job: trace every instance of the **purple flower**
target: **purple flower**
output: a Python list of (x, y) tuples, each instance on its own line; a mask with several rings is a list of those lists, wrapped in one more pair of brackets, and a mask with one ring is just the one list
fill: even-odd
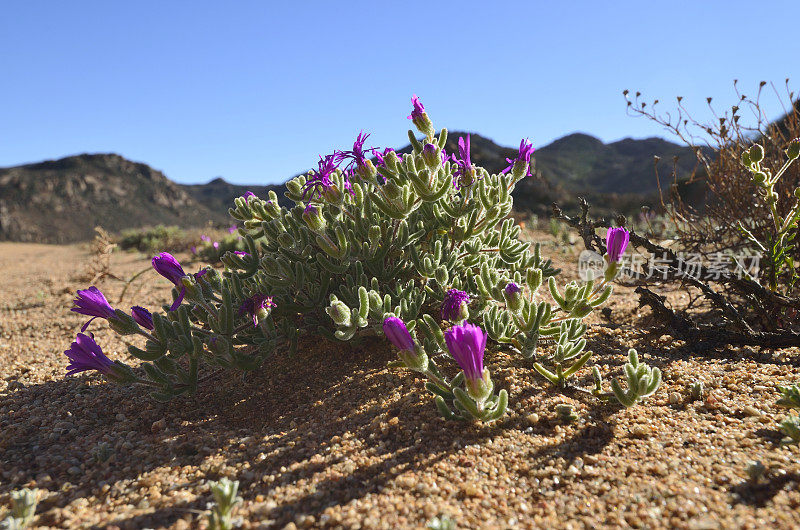
[(462, 304), (468, 304), (470, 300), (470, 296), (468, 293), (455, 289), (451, 289), (447, 291), (441, 307), (441, 318), (444, 320), (454, 321), (463, 320), (463, 313)]
[(463, 324), (454, 326), (445, 332), (445, 340), (450, 353), (464, 373), (465, 378), (469, 381), (475, 381), (482, 380), (484, 371), (483, 362), (485, 348), (488, 335), (479, 327), (468, 323)]
[(457, 166), (454, 176), (453, 185), (459, 190), (461, 182), (469, 186), (474, 180), (475, 174), (475, 170), (472, 164), (470, 154), (470, 135), (466, 135), (466, 141), (464, 137), (459, 138), (458, 145), (458, 151), (460, 159), (452, 156)]
[(235, 233), (237, 231), (238, 227), (236, 225), (232, 225), (228, 228), (228, 232), (231, 234)]
[(508, 296), (512, 296), (521, 292), (522, 290), (517, 284), (513, 282), (509, 282), (506, 286), (505, 288), (505, 292)]
[(236, 250), (238, 251), (233, 251), (234, 254), (240, 257), (250, 256), (250, 254), (244, 251), (240, 251)]
[(186, 289), (181, 280), (186, 275), (178, 261), (170, 253), (163, 252), (152, 258), (152, 266), (157, 272), (175, 285), (179, 290), (179, 295), (169, 310), (174, 311), (181, 303), (186, 293)]
[(149, 330), (153, 330), (154, 326), (152, 316), (150, 312), (145, 308), (141, 306), (133, 306), (131, 309), (131, 314), (134, 320), (141, 326)]
[(193, 254), (197, 254), (197, 248), (196, 246), (192, 246), (191, 245), (190, 250), (192, 253)]
[(412, 102), (413, 108), (411, 114), (406, 119), (417, 120), (422, 118), (425, 113), (424, 107), (417, 96), (413, 94), (412, 98)]
[(336, 163), (339, 164), (346, 160), (350, 160), (344, 170), (346, 174), (351, 175), (353, 172), (353, 168), (354, 164), (358, 168), (364, 166), (367, 161), (363, 147), (367, 138), (371, 135), (368, 134), (364, 135), (363, 130), (362, 129), (353, 145), (353, 150), (349, 151), (339, 151), (334, 154)]
[(446, 155), (442, 149), (437, 155), (437, 151), (439, 150), (437, 145), (431, 143), (427, 143), (423, 146), (422, 155), (423, 159), (428, 166), (432, 168), (437, 167), (441, 161), (443, 164), (446, 160)]
[(268, 310), (276, 307), (272, 297), (259, 293), (245, 300), (240, 307), (239, 311), (239, 315), (249, 314), (252, 318), (254, 326), (257, 326), (260, 319), (266, 318)]
[(114, 371), (113, 369), (114, 363), (103, 352), (92, 336), (79, 333), (69, 349), (64, 351), (70, 362), (67, 368), (67, 375), (71, 375), (85, 371), (96, 370), (105, 375), (113, 375)]
[(108, 319), (117, 317), (115, 311), (109, 303), (101, 291), (92, 285), (89, 289), (77, 291), (77, 297), (73, 302), (75, 305), (71, 311), (84, 315), (93, 317), (82, 326), (81, 332), (85, 331), (91, 322), (96, 318), (103, 318)]
[(211, 238), (207, 235), (204, 234), (200, 236), (200, 239), (204, 242), (211, 242)]
[(432, 123), (418, 97), (415, 94), (412, 98), (412, 102), (413, 108), (411, 114), (408, 118), (412, 120), (417, 129), (430, 139), (434, 136), (435, 131)]
[(609, 261), (616, 263), (620, 262), (622, 256), (627, 248), (629, 241), (629, 233), (623, 226), (618, 228), (609, 228), (607, 232), (606, 239), (607, 253)]
[(253, 192), (248, 190), (249, 191), (246, 191), (242, 197), (243, 198), (244, 198), (246, 203), (249, 203), (250, 198), (257, 198), (257, 197)]
[(320, 156), (316, 172), (309, 176), (303, 187), (302, 199), (305, 200), (310, 193), (310, 199), (321, 199), (323, 193), (332, 187), (333, 183), (330, 177), (338, 167), (335, 161), (335, 155), (327, 155), (324, 157)]
[(220, 243), (218, 241), (214, 241), (212, 244), (213, 248), (215, 249), (219, 249)]
[(386, 336), (395, 347), (402, 351), (413, 351), (416, 349), (416, 345), (405, 324), (401, 319), (392, 316), (385, 319), (383, 325), (383, 329)]
[(390, 148), (385, 148), (382, 153), (377, 151), (378, 150), (372, 151), (377, 160), (377, 166), (381, 167), (385, 167), (385, 159), (389, 153), (395, 153), (394, 149)]
[(532, 143), (526, 138), (521, 141), (518, 156), (514, 159), (505, 159), (510, 165), (502, 171), (501, 174), (506, 174), (513, 169), (516, 162), (527, 164), (527, 171), (525, 176), (532, 176), (530, 164), (530, 159), (534, 151)]

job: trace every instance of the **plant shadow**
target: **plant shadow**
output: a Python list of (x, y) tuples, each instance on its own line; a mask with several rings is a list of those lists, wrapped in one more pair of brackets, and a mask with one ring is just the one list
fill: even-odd
[[(91, 503), (115, 501), (132, 484), (145, 489), (146, 508), (88, 524), (136, 528), (146, 525), (170, 525), (190, 512), (202, 512), (211, 499), (207, 482), (225, 476), (240, 481), (240, 495), (249, 501), (262, 497), (272, 499), (276, 490), (282, 494), (264, 505), (260, 515), (273, 524), (287, 524), (303, 513), (318, 519), (326, 508), (374, 493), (402, 473), (432, 464), (466, 444), (478, 443), (497, 429), (443, 421), (421, 392), (423, 382), (406, 372), (386, 373), (386, 363), (395, 356), (381, 340), (366, 340), (357, 346), (308, 341), (295, 356), (277, 356), (246, 377), (227, 374), (201, 388), (196, 396), (157, 404), (140, 388), (120, 388), (88, 375), (20, 387), (0, 397), (0, 495), (27, 485), (48, 491), (38, 511), (37, 524), (63, 525), (62, 510), (78, 499), (85, 498)], [(188, 500), (177, 502), (174, 493), (191, 492)], [(186, 468), (194, 469), (176, 482), (174, 475)]]

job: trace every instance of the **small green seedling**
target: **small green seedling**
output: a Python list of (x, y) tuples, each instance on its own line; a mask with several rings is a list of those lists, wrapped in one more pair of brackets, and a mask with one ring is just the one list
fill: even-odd
[(442, 516), (431, 519), (426, 526), (428, 530), (455, 530), (456, 526), (455, 521), (447, 516)]
[(781, 392), (781, 398), (777, 401), (777, 405), (787, 408), (800, 408), (800, 386), (794, 384), (790, 386), (778, 386), (778, 390)]
[(4, 530), (21, 530), (28, 527), (31, 523), (35, 515), (37, 504), (37, 489), (25, 489), (11, 492), (11, 510), (9, 515), (0, 523), (0, 527)]
[(691, 399), (696, 401), (703, 399), (705, 393), (704, 384), (701, 380), (694, 380), (690, 385), (690, 393)]
[(578, 415), (575, 411), (573, 406), (569, 404), (558, 404), (554, 407), (559, 420), (565, 423), (571, 423), (579, 419)]
[(628, 386), (627, 390), (623, 390), (617, 378), (613, 379), (611, 384), (614, 395), (619, 402), (627, 408), (631, 407), (646, 397), (651, 395), (657, 390), (661, 383), (662, 379), (661, 371), (657, 368), (650, 368), (647, 364), (639, 362), (637, 353), (635, 349), (629, 349), (629, 361), (624, 367)]
[(781, 442), (787, 445), (790, 444), (800, 443), (800, 417), (791, 414), (779, 423), (780, 431), (786, 436)]
[(209, 528), (212, 530), (230, 530), (234, 527), (234, 523), (232, 519), (232, 512), (234, 507), (242, 501), (241, 497), (237, 497), (239, 481), (232, 481), (226, 478), (223, 478), (218, 481), (211, 483), (211, 489), (215, 502), (211, 509), (211, 514), (209, 518)]

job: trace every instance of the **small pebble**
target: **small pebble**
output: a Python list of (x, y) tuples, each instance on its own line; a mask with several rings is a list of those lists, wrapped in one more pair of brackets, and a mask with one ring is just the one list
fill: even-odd
[(743, 414), (749, 417), (759, 417), (763, 414), (762, 413), (761, 411), (752, 406), (748, 405), (749, 406), (745, 406), (742, 410)]

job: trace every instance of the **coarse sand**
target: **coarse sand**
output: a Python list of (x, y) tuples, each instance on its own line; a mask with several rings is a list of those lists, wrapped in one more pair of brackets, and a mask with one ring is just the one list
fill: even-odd
[[(386, 366), (395, 354), (381, 338), (334, 344), (312, 336), (303, 340), (296, 356), (278, 355), (247, 377), (231, 372), (205, 382), (196, 396), (158, 404), (141, 388), (114, 386), (93, 375), (64, 376), (67, 362), (63, 353), (86, 318), (68, 311), (76, 289), (88, 287), (80, 275), (90, 257), (88, 247), (0, 243), (0, 506), (9, 506), (11, 491), (24, 487), (40, 489), (35, 527), (82, 528), (205, 528), (210, 500), (209, 482), (225, 476), (239, 481), (243, 503), (234, 511), (242, 528), (423, 528), (431, 518), (447, 514), (461, 528), (800, 528), (800, 447), (781, 445), (776, 422), (787, 414), (776, 406), (776, 385), (797, 382), (799, 358), (796, 350), (761, 351), (743, 348), (703, 353), (660, 333), (646, 310), (639, 310), (631, 288), (620, 286), (609, 301), (610, 316), (591, 315), (587, 340), (606, 382), (621, 373), (628, 347), (637, 347), (641, 360), (662, 369), (665, 381), (656, 394), (638, 406), (626, 410), (577, 391), (558, 392), (532, 369), (530, 362), (491, 345), (486, 355), (496, 387), (509, 390), (511, 406), (504, 420), (488, 425), (443, 421), (417, 375)], [(144, 274), (118, 305), (123, 282), (108, 278), (97, 284), (115, 306), (126, 310), (135, 304), (155, 310), (169, 298), (169, 284), (154, 274)], [(90, 327), (110, 358), (129, 361), (124, 341), (99, 320)], [(150, 264), (142, 255), (118, 252), (111, 259), (112, 272), (128, 278)], [(560, 253), (551, 245), (544, 248), (569, 277), (575, 274), (575, 255)], [(573, 404), (580, 419), (567, 425), (559, 422), (553, 408), (559, 403)], [(760, 482), (748, 481), (745, 468), (751, 460), (760, 460), (768, 470)], [(704, 381), (706, 396), (693, 401), (688, 388), (695, 379)], [(592, 383), (589, 367), (579, 372), (576, 383), (588, 389)], [(668, 297), (687, 296), (675, 290)]]

